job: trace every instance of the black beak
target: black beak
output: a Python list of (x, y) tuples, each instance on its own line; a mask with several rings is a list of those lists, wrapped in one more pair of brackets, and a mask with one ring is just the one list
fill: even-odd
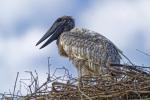
[(45, 40), (50, 36), (52, 36), (39, 48), (42, 49), (43, 48), (58, 38), (61, 33), (63, 29), (63, 24), (64, 26), (65, 21), (61, 21), (63, 22), (55, 22), (52, 26), (41, 39), (37, 42), (36, 46), (43, 42)]

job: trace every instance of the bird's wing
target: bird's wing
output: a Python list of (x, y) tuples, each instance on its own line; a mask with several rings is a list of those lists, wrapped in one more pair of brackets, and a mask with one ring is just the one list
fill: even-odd
[(115, 45), (109, 40), (105, 37), (95, 32), (91, 31), (90, 31), (86, 29), (75, 28), (69, 32), (65, 32), (61, 34), (59, 41), (62, 46), (64, 50), (70, 58), (75, 58), (73, 57), (80, 59), (100, 65), (105, 64), (106, 64), (109, 59), (111, 62), (118, 63), (120, 62), (120, 57), (119, 52)]

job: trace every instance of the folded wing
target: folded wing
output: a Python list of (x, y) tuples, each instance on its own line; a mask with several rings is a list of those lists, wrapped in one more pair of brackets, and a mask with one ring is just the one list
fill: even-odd
[[(104, 68), (108, 67), (108, 65), (110, 62), (115, 63), (120, 63), (120, 59), (121, 59), (119, 52), (119, 51), (115, 45), (109, 40), (105, 37), (98, 33), (84, 29), (75, 28), (69, 32), (65, 32), (61, 34), (59, 41), (59, 47), (61, 47), (69, 58), (70, 58), (78, 69), (79, 69), (79, 67), (83, 70), (82, 73), (86, 73), (87, 74), (91, 73), (100, 74), (102, 73), (102, 67)], [(87, 72), (88, 71), (90, 72)]]

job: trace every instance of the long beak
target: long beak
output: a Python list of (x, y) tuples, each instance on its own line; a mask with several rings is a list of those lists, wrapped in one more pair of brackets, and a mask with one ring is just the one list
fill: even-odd
[(52, 26), (41, 39), (37, 42), (36, 46), (43, 42), (45, 40), (50, 36), (52, 36), (39, 48), (42, 49), (43, 48), (58, 38), (59, 35), (65, 22), (66, 21), (62, 21), (64, 22), (54, 23)]

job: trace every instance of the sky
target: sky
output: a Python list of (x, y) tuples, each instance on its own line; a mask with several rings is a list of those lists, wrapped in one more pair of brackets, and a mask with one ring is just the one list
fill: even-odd
[[(52, 65), (51, 69), (54, 70), (55, 68), (65, 66), (75, 77), (77, 73), (75, 68), (70, 61), (66, 58), (59, 56), (56, 44), (55, 42), (45, 48), (41, 50), (35, 46), (36, 42), (42, 37), (56, 19), (61, 16), (66, 15), (72, 16), (75, 20), (76, 24), (76, 27), (80, 27), (89, 29), (99, 33), (103, 35), (109, 39), (129, 58), (135, 65), (141, 65), (150, 66), (150, 57), (144, 55), (135, 50), (138, 49), (145, 52), (150, 54), (150, 10), (150, 1), (148, 0), (85, 0), (37, 0), (0, 0), (0, 47), (0, 93), (6, 92), (13, 89), (15, 79), (17, 72), (21, 72), (19, 77), (27, 77), (24, 71), (33, 71), (36, 69), (40, 76), (41, 80), (46, 80), (45, 75), (47, 71), (47, 57), (51, 56), (50, 62)], [(62, 75), (61, 71), (59, 74)]]

